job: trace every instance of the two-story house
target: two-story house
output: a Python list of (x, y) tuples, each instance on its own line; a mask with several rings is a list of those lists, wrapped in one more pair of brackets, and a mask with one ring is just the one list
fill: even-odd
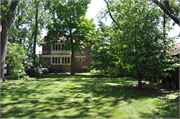
[[(45, 60), (46, 64), (42, 66), (45, 68), (47, 68), (51, 70), (49, 71), (53, 73), (58, 72), (70, 72), (71, 70), (71, 49), (62, 50), (61, 48), (65, 47), (66, 43), (60, 41), (65, 41), (64, 38), (60, 38), (60, 39), (57, 44), (54, 44), (50, 46), (52, 47), (47, 47), (45, 40), (45, 38), (44, 36), (39, 44), (42, 46), (42, 56)], [(85, 53), (81, 54), (77, 52), (74, 52), (74, 56), (73, 60), (74, 64), (74, 71), (77, 72), (89, 72), (89, 66), (91, 65), (91, 61), (90, 56), (88, 53), (90, 50), (91, 52), (92, 45), (91, 47), (90, 45), (83, 49), (83, 52)]]

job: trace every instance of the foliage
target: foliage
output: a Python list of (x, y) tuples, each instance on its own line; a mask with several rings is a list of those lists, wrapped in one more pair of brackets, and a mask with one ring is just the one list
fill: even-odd
[(150, 8), (147, 1), (121, 1), (109, 0), (109, 7), (116, 23), (112, 22), (112, 24), (109, 28), (105, 27), (102, 28), (100, 23), (101, 29), (99, 33), (96, 38), (98, 43), (94, 45), (95, 50), (91, 52), (92, 57), (94, 61), (92, 68), (101, 69), (107, 70), (108, 68), (108, 73), (115, 75), (122, 75), (126, 76), (128, 75), (132, 75), (137, 77), (139, 84), (140, 89), (141, 87), (141, 82), (144, 77), (155, 77), (159, 76), (166, 77), (168, 73), (163, 70), (174, 70), (173, 65), (174, 60), (171, 57), (167, 51), (170, 51), (173, 46), (174, 42), (174, 38), (170, 38), (166, 35), (164, 36), (163, 28), (161, 26), (161, 20), (159, 17), (163, 12), (159, 9), (152, 6)]
[(31, 54), (30, 59), (35, 59), (35, 62), (34, 60), (32, 65), (26, 65), (26, 71), (27, 75), (29, 75), (31, 77), (37, 77), (41, 75), (42, 73), (43, 75), (42, 65), (45, 63), (43, 59), (42, 61), (42, 56), (41, 55), (37, 56), (39, 55), (32, 55)]
[(48, 69), (42, 69), (43, 73), (44, 74), (48, 74), (49, 73)]
[(13, 79), (19, 78), (18, 79), (24, 75), (25, 75), (25, 70), (24, 65), (23, 65), (26, 58), (26, 53), (27, 51), (25, 50), (25, 46), (21, 44), (22, 45), (15, 44), (17, 43), (12, 43), (12, 44), (8, 42), (7, 47), (7, 51), (6, 60), (5, 60), (8, 65), (9, 69), (8, 67), (9, 72)]
[[(34, 15), (36, 11), (35, 6), (35, 2), (31, 0), (23, 1), (25, 0), (20, 0), (18, 4), (14, 14), (15, 14), (14, 22), (13, 22), (9, 32), (9, 42), (14, 43), (20, 44), (24, 44), (26, 47), (28, 51), (28, 54), (31, 54), (33, 49), (33, 40), (35, 33), (35, 15)], [(48, 18), (49, 15), (44, 10), (45, 1), (38, 1), (39, 15), (38, 21), (39, 25), (38, 26), (37, 37), (37, 41), (38, 43), (41, 39), (41, 37), (42, 31), (41, 33), (42, 28), (45, 28), (46, 24), (49, 19)]]

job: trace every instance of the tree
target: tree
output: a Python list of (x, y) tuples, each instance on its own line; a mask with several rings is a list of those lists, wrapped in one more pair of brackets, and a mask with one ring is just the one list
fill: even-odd
[(36, 15), (35, 20), (35, 31), (34, 40), (33, 53), (33, 59), (34, 61), (32, 62), (35, 62), (36, 46), (37, 33), (38, 27), (38, 5), (39, 7), (37, 0), (35, 0), (35, 4), (36, 8), (35, 6), (36, 10), (36, 14), (34, 15)]
[(6, 1), (1, 1), (1, 23), (2, 27), (1, 36), (1, 64), (0, 69), (1, 67), (0, 72), (0, 82), (5, 82), (4, 73), (5, 55), (6, 56), (7, 45), (9, 33), (9, 30), (13, 21), (14, 16), (14, 12), (19, 1), (14, 1), (10, 2)]
[[(49, 45), (54, 44), (52, 43), (57, 43), (60, 37), (65, 37), (66, 39), (66, 47), (64, 48), (71, 48), (71, 74), (74, 74), (74, 51), (78, 51), (78, 52), (82, 51), (83, 46), (88, 44), (88, 34), (91, 34), (95, 26), (93, 22), (93, 19), (89, 20), (85, 18), (85, 14), (87, 10), (88, 6), (87, 6), (90, 2), (90, 0), (84, 0), (86, 1), (78, 0), (64, 0), (60, 1), (53, 1), (53, 3), (50, 3), (46, 6), (48, 6), (48, 9), (52, 15), (52, 19), (51, 17), (52, 22), (47, 26), (48, 32), (47, 36), (45, 39), (46, 43)], [(83, 45), (82, 43), (83, 41)]]
[(6, 57), (6, 61), (5, 61), (9, 68), (9, 72), (13, 79), (19, 78), (18, 79), (22, 76), (25, 75), (25, 69), (23, 63), (24, 65), (24, 61), (26, 58), (26, 53), (27, 55), (26, 51), (27, 53), (25, 46), (23, 44), (19, 45), (20, 44), (12, 43), (12, 44), (8, 42), (7, 47), (8, 51), (7, 49)]
[[(180, 19), (178, 18), (179, 14), (179, 5), (178, 4), (175, 4), (178, 2), (177, 0), (176, 3), (174, 1), (164, 0), (164, 3), (159, 2), (161, 1), (155, 0), (151, 0), (162, 9), (174, 22), (180, 26)], [(178, 3), (180, 4), (180, 2)], [(173, 4), (170, 4), (171, 3)]]
[[(34, 1), (30, 1), (20, 0), (14, 13), (15, 14), (14, 21), (11, 26), (10, 29), (9, 33), (9, 37), (8, 41), (12, 43), (23, 44), (26, 46), (28, 52), (28, 56), (29, 55), (33, 54), (33, 44), (35, 35), (36, 17), (36, 4)], [(36, 41), (37, 43), (41, 40), (42, 28), (45, 28), (47, 23), (48, 21), (49, 23), (49, 14), (46, 13), (48, 12), (45, 12), (44, 6), (46, 2), (47, 1), (37, 1), (38, 9), (39, 13), (38, 14), (38, 25)]]
[(120, 58), (119, 59), (116, 64), (120, 67), (133, 73), (137, 77), (139, 88), (142, 88), (141, 82), (144, 77), (155, 77), (159, 75), (164, 75), (163, 69), (164, 70), (170, 67), (166, 65), (168, 60), (172, 59), (166, 56), (168, 55), (167, 51), (171, 49), (170, 48), (174, 41), (172, 38), (164, 37), (163, 29), (159, 29), (160, 20), (159, 15), (162, 15), (162, 11), (157, 8), (148, 6), (148, 1), (118, 1), (112, 0), (108, 2), (104, 0), (107, 5), (107, 10), (109, 14), (113, 21), (112, 26), (113, 30), (109, 31), (110, 37), (112, 37), (111, 44), (113, 48), (111, 49), (118, 49), (116, 57)]

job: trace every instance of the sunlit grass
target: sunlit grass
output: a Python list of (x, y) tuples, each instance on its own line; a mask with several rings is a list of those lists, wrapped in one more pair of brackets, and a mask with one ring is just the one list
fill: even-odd
[(77, 74), (73, 76), (67, 73), (62, 74), (51, 74), (43, 75), (38, 78), (34, 78), (30, 80), (11, 80), (7, 82), (1, 84), (1, 117), (4, 118), (179, 118), (179, 91), (171, 89), (165, 89), (160, 85), (153, 87), (154, 86), (153, 82), (148, 84), (143, 87), (145, 89), (137, 89), (137, 80), (130, 78), (108, 78), (98, 77), (89, 73)]

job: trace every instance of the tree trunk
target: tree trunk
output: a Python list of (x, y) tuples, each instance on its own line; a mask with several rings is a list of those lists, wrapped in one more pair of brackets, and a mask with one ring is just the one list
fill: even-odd
[(2, 25), (1, 40), (1, 77), (0, 82), (5, 82), (4, 73), (4, 69), (5, 59), (7, 48), (8, 37), (9, 31), (11, 24), (4, 20), (1, 20)]
[(72, 51), (71, 58), (71, 75), (74, 75), (74, 51), (73, 40), (71, 36), (71, 53)]
[(35, 58), (36, 52), (36, 40), (37, 36), (38, 22), (38, 5), (36, 4), (38, 4), (36, 0), (35, 0), (36, 12), (35, 25), (35, 30), (34, 41), (33, 54), (33, 59), (35, 63), (35, 59), (36, 57)]
[(2, 25), (1, 37), (0, 44), (1, 48), (0, 49), (1, 49), (0, 53), (1, 51), (1, 55), (0, 60), (1, 58), (0, 62), (1, 60), (0, 67), (0, 82), (4, 82), (6, 81), (4, 75), (4, 69), (5, 59), (7, 48), (7, 44), (8, 40), (9, 32), (10, 27), (13, 20), (12, 17), (13, 19), (13, 15), (12, 15), (14, 12), (17, 5), (19, 1), (13, 1), (11, 4), (10, 8), (9, 6), (9, 11), (11, 12), (7, 13), (4, 13), (7, 11), (3, 11), (2, 9), (1, 14), (5, 15), (5, 18), (1, 19), (1, 27)]
[(137, 62), (138, 60), (137, 50), (136, 41), (136, 24), (135, 26), (135, 39), (134, 43), (136, 51), (135, 59), (136, 61), (135, 65), (137, 77), (138, 81), (138, 85), (140, 89), (142, 88), (141, 79), (140, 78), (138, 66)]

